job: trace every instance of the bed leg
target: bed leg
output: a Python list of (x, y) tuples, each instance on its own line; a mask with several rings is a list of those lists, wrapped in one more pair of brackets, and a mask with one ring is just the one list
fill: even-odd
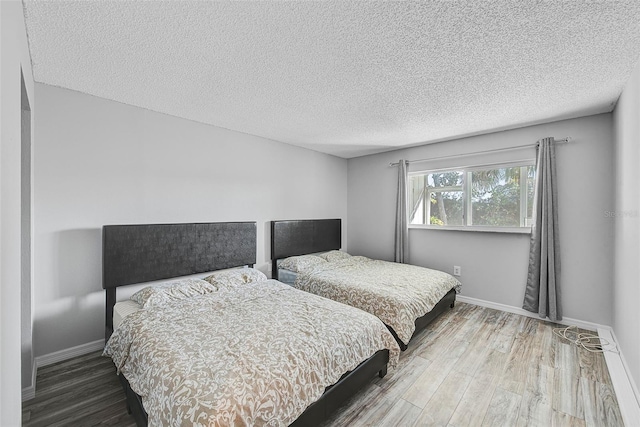
[(385, 367), (378, 372), (378, 376), (381, 378), (384, 378), (386, 376), (387, 372), (387, 367), (385, 364)]
[(455, 301), (454, 301), (450, 304), (450, 308), (453, 309), (455, 306)]

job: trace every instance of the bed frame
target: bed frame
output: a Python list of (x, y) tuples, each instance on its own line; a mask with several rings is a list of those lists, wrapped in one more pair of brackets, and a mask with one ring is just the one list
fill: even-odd
[[(271, 242), (272, 274), (274, 278), (278, 280), (278, 260), (291, 256), (302, 255), (340, 249), (342, 236), (341, 219), (319, 219), (317, 220), (288, 220), (271, 222)], [(442, 313), (455, 306), (456, 292), (452, 289), (435, 305), (431, 311), (415, 321), (416, 328), (413, 337)], [(398, 337), (395, 331), (387, 325), (403, 352), (408, 347)]]
[[(113, 331), (113, 309), (116, 302), (116, 289), (122, 286), (242, 266), (253, 266), (256, 261), (256, 222), (227, 222), (221, 223), (159, 224), (145, 225), (108, 225), (103, 227), (103, 287), (106, 291), (105, 339), (109, 338)], [(320, 399), (308, 407), (291, 426), (310, 426), (319, 425), (373, 378), (377, 373), (381, 378), (386, 374), (389, 357), (389, 350), (381, 350), (342, 377), (337, 383), (327, 388)], [(134, 392), (123, 375), (119, 375), (127, 400), (127, 409), (134, 417), (138, 426), (147, 426), (148, 418), (143, 406), (141, 397)]]

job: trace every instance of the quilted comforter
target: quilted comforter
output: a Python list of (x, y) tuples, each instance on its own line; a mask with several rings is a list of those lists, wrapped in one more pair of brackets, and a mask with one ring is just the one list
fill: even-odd
[(337, 382), (345, 372), (352, 370), (379, 350), (390, 349), (390, 369), (396, 365), (399, 353), (397, 344), (382, 322), (374, 316), (348, 306), (297, 290), (274, 280), (268, 280), (244, 285), (170, 303), (161, 308), (143, 309), (127, 316), (108, 341), (104, 353), (112, 358), (117, 368), (128, 380), (133, 390), (140, 395), (149, 418), (149, 426), (285, 426), (291, 423), (312, 403), (320, 398), (326, 387)]
[(354, 256), (341, 260), (324, 263), (298, 274), (294, 284), (296, 288), (355, 307), (375, 315), (392, 328), (403, 343), (407, 345), (415, 330), (415, 320), (429, 312), (452, 288), (459, 292), (461, 284), (457, 279), (445, 272), (411, 265), (375, 260), (359, 256)]

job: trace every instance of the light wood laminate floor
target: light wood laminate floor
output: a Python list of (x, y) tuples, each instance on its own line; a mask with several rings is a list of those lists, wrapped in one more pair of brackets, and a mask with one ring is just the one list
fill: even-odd
[[(603, 356), (580, 349), (553, 334), (552, 329), (555, 325), (530, 318), (458, 302), (455, 308), (438, 319), (412, 341), (408, 350), (401, 355), (399, 367), (382, 379), (377, 378), (350, 401), (325, 426), (545, 426), (623, 426), (617, 402)], [(111, 361), (98, 352), (38, 369), (36, 398), (23, 404), (23, 426), (91, 425), (134, 426), (133, 419), (127, 414), (124, 396)]]

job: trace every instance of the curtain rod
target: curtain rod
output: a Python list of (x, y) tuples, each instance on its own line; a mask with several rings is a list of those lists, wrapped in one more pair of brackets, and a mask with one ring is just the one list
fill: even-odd
[[(475, 155), (491, 153), (507, 151), (516, 150), (533, 147), (536, 147), (540, 144), (536, 143), (535, 144), (531, 144), (513, 147), (496, 149), (484, 151), (482, 151), (452, 155), (434, 157), (427, 159), (423, 159), (406, 161), (406, 163), (414, 163), (437, 160)], [(554, 143), (567, 143), (572, 139), (569, 137), (564, 137), (566, 138), (556, 139), (554, 137)], [(400, 162), (389, 163), (389, 166), (397, 166)]]

